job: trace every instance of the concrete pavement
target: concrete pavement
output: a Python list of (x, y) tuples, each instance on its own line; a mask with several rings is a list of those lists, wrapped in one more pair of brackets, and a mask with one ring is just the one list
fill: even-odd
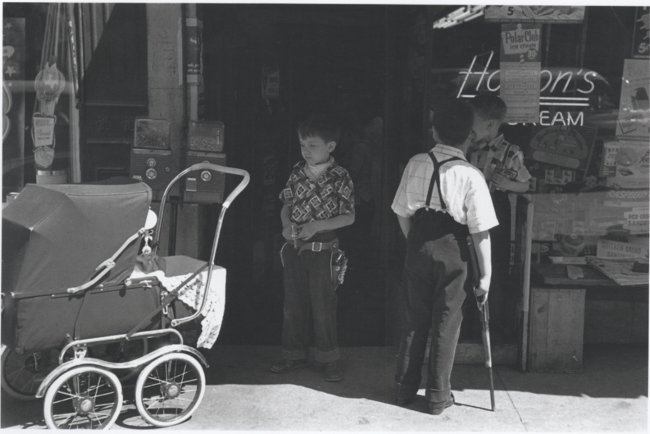
[[(323, 382), (319, 372), (311, 368), (280, 375), (269, 372), (268, 367), (279, 355), (279, 347), (217, 346), (207, 353), (211, 366), (206, 372), (208, 386), (202, 403), (190, 421), (168, 429), (183, 430), (205, 429), (218, 430), (365, 431), (479, 431), (488, 432), (553, 431), (648, 431), (648, 347), (614, 346), (585, 347), (583, 372), (571, 374), (524, 373), (511, 366), (495, 366), (496, 412), (490, 412), (487, 371), (481, 365), (457, 365), (454, 369), (452, 384), (457, 404), (438, 416), (426, 415), (423, 397), (404, 409), (393, 404), (395, 356), (393, 347), (365, 347), (343, 348), (346, 379), (340, 383)], [(19, 403), (2, 395), (1, 428), (43, 428), (41, 402)], [(115, 428), (141, 428), (145, 426), (132, 405), (126, 405)]]

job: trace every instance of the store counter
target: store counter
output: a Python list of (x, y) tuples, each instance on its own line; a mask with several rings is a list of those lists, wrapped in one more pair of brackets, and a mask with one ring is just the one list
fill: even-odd
[[(567, 265), (561, 264), (542, 263), (531, 265), (531, 276), (528, 368), (532, 371), (547, 371), (576, 372), (582, 368), (585, 333), (591, 333), (597, 336), (612, 328), (618, 328), (621, 335), (647, 332), (648, 285), (637, 285), (621, 286), (589, 265), (574, 265), (582, 276), (578, 278), (568, 278)], [(611, 306), (610, 311), (626, 309), (630, 312), (615, 315), (599, 316), (593, 324), (586, 320), (590, 303), (594, 306)], [(603, 323), (604, 318), (611, 318), (610, 324)], [(609, 337), (614, 337), (614, 333), (609, 333)]]

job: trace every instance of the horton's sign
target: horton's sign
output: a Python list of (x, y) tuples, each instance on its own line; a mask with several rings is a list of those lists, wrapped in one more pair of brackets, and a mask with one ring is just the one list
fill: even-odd
[[(590, 96), (596, 89), (596, 83), (603, 80), (601, 76), (593, 70), (582, 68), (542, 68), (539, 73), (540, 87), (539, 106), (540, 104), (539, 124), (546, 126), (559, 125), (571, 125), (582, 126), (584, 122), (584, 110), (590, 106)], [(471, 98), (482, 92), (499, 92), (501, 88), (500, 69), (492, 69), (492, 64), (494, 57), (494, 51), (489, 51), (484, 65), (479, 65), (479, 55), (474, 56), (469, 66), (459, 71), (460, 84), (456, 94), (457, 98)]]

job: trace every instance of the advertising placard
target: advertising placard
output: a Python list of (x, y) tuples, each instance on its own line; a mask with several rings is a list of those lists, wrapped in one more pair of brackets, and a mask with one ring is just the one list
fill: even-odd
[(188, 83), (199, 83), (202, 67), (202, 21), (195, 18), (186, 18), (186, 51), (187, 49), (185, 65), (186, 74)]
[(609, 143), (606, 163), (608, 168), (607, 173), (607, 186), (610, 187), (624, 189), (647, 189), (649, 184), (649, 157), (650, 149), (647, 141), (637, 140), (619, 140), (614, 147), (612, 143)]
[(650, 62), (646, 59), (625, 59), (624, 64), (619, 113), (616, 134), (617, 138), (633, 138), (646, 141), (646, 146), (650, 136), (650, 97)]
[(190, 124), (188, 134), (188, 146), (191, 150), (207, 152), (214, 152), (219, 153), (223, 151), (224, 143), (224, 124), (219, 121), (192, 121)]
[[(639, 207), (640, 208), (633, 208), (632, 211), (626, 212), (624, 214), (625, 224), (624, 222), (623, 228), (629, 230), (633, 234), (648, 234), (649, 224), (649, 211), (647, 207), (643, 208)], [(648, 256), (647, 252), (648, 240), (646, 236), (644, 244), (645, 248), (645, 256)]]
[(596, 129), (588, 127), (551, 126), (553, 127), (535, 127), (528, 151), (530, 159), (543, 163), (575, 170), (584, 170), (587, 168), (593, 145), (596, 135)]
[(559, 24), (566, 23), (580, 23), (584, 21), (585, 6), (495, 6), (490, 5), (485, 8), (485, 17), (486, 21), (499, 22), (542, 23), (555, 23)]
[(54, 146), (54, 129), (56, 118), (53, 116), (46, 116), (35, 114), (33, 117), (33, 139), (35, 148), (46, 146)]
[(599, 169), (599, 176), (604, 178), (607, 177), (611, 177), (615, 176), (616, 172), (616, 156), (618, 152), (619, 147), (619, 143), (615, 140), (603, 142), (603, 148), (601, 162)]
[(502, 24), (501, 39), (500, 95), (508, 107), (506, 122), (537, 122), (539, 118), (540, 74), (541, 69), (540, 54), (541, 27), (535, 24)]
[[(597, 252), (596, 256), (599, 258), (642, 258), (648, 256), (647, 238), (640, 240), (645, 242), (645, 245), (641, 243), (635, 243), (623, 242), (601, 238), (597, 242)], [(647, 217), (647, 209), (646, 211), (646, 219)]]
[(600, 271), (619, 285), (624, 286), (647, 285), (648, 281), (648, 273), (634, 271), (634, 267), (635, 259), (618, 258), (616, 259), (608, 259), (593, 257), (588, 257), (588, 263)]
[(565, 185), (575, 180), (575, 171), (563, 169), (556, 167), (549, 169), (545, 169), (544, 176), (544, 180), (545, 184), (549, 185)]

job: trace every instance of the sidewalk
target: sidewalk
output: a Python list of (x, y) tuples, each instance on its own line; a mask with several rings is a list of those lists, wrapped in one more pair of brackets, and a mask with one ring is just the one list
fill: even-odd
[[(191, 420), (170, 429), (333, 431), (468, 431), (497, 432), (520, 431), (648, 431), (648, 363), (647, 348), (624, 346), (585, 347), (583, 372), (574, 374), (523, 373), (510, 366), (498, 366), (494, 368), (496, 412), (489, 411), (490, 405), (487, 370), (479, 365), (456, 365), (451, 382), (457, 403), (439, 416), (426, 415), (424, 401), (420, 400), (405, 408), (393, 405), (395, 356), (393, 349), (388, 347), (362, 347), (341, 349), (345, 358), (346, 378), (342, 383), (325, 383), (316, 371), (308, 369), (280, 375), (269, 372), (268, 368), (281, 352), (278, 347), (217, 346), (207, 354), (211, 366), (206, 372), (208, 385), (203, 402)], [(43, 428), (41, 403), (17, 403), (2, 396), (2, 428)], [(115, 428), (140, 428), (144, 425), (132, 405), (127, 405)]]

